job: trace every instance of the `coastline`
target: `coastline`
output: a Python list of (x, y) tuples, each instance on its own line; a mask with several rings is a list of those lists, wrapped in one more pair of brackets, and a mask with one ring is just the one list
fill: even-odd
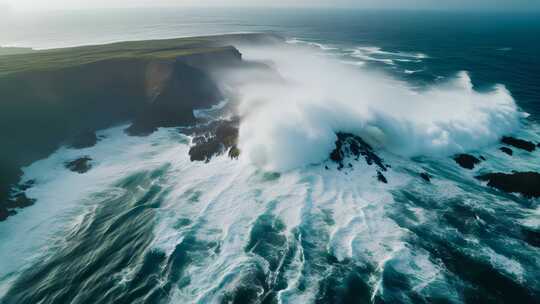
[(15, 213), (15, 209), (27, 206), (33, 203), (23, 196), (14, 196), (12, 191), (19, 182), (22, 174), (21, 168), (47, 156), (63, 145), (67, 145), (93, 135), (97, 131), (127, 122), (132, 124), (126, 131), (129, 135), (140, 136), (149, 135), (160, 127), (190, 127), (198, 122), (192, 110), (212, 107), (224, 99), (224, 94), (213, 74), (221, 69), (249, 67), (251, 63), (243, 61), (241, 53), (233, 45), (240, 43), (258, 43), (279, 40), (275, 35), (253, 33), (157, 40), (123, 42), (110, 44), (38, 51), (20, 54), (0, 55), (0, 127), (0, 136), (3, 140), (3, 147), (0, 151), (0, 164), (3, 174), (0, 184), (0, 221)]

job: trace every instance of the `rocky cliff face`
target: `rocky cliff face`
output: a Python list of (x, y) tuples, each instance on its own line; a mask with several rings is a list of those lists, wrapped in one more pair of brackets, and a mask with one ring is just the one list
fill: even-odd
[(212, 69), (226, 65), (238, 65), (242, 63), (240, 53), (235, 48), (227, 48), (214, 52), (171, 59), (113, 59), (72, 67), (54, 70), (24, 72), (0, 77), (0, 136), (3, 148), (0, 152), (1, 159), (14, 159), (8, 156), (16, 155), (17, 162), (27, 163), (48, 154), (66, 139), (87, 130), (97, 130), (116, 124), (134, 120), (132, 131), (147, 133), (158, 127), (167, 127), (194, 123), (193, 109), (208, 107), (220, 101), (223, 97), (216, 83), (210, 75)]
[[(192, 110), (199, 108), (208, 108), (220, 102), (224, 97), (212, 75), (214, 71), (229, 67), (240, 67), (243, 63), (241, 55), (234, 47), (199, 45), (191, 51), (181, 50), (182, 54), (172, 56), (162, 49), (157, 56), (143, 56), (131, 58), (115, 58), (64, 67), (21, 71), (0, 76), (0, 166), (3, 176), (0, 182), (0, 202), (8, 200), (10, 187), (19, 180), (20, 168), (48, 155), (71, 138), (122, 123), (133, 122), (126, 131), (132, 135), (146, 135), (161, 127), (188, 126), (197, 122)], [(2, 213), (8, 214), (4, 207)]]
[(209, 108), (225, 98), (220, 90), (218, 85), (212, 76), (213, 72), (225, 68), (232, 68), (239, 67), (244, 64), (240, 53), (234, 48), (230, 47), (216, 52), (208, 52), (180, 57), (173, 61), (156, 61), (148, 63), (146, 70), (144, 87), (146, 91), (146, 99), (138, 112), (132, 125), (127, 131), (133, 135), (145, 135), (154, 131), (159, 127), (170, 127), (191, 125), (197, 121), (193, 114), (193, 110), (199, 108)]

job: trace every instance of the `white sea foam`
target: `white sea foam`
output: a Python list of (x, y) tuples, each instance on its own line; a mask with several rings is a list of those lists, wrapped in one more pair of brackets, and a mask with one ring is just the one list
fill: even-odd
[[(107, 130), (99, 135), (106, 136), (96, 146), (81, 150), (61, 148), (49, 157), (39, 161), (24, 169), (23, 180), (36, 180), (35, 185), (26, 192), (28, 197), (37, 199), (35, 206), (20, 210), (16, 216), (11, 217), (5, 222), (0, 223), (0, 297), (6, 292), (12, 281), (23, 271), (49, 254), (53, 254), (56, 247), (63, 244), (66, 236), (77, 229), (85, 215), (92, 213), (95, 208), (95, 203), (106, 199), (97, 200), (92, 195), (105, 191), (107, 196), (111, 198), (122, 195), (124, 190), (114, 187), (114, 183), (130, 174), (143, 170), (151, 170), (174, 159), (176, 155), (182, 155), (187, 162), (187, 144), (180, 144), (182, 135), (174, 131), (162, 130), (147, 138), (126, 136), (123, 131), (125, 126)], [(87, 155), (91, 157), (93, 168), (85, 174), (78, 174), (70, 171), (64, 167), (64, 163)]]
[(358, 51), (356, 52), (371, 54), (385, 55), (395, 57), (401, 57), (401, 58), (396, 60), (408, 60), (403, 58), (407, 58), (424, 59), (429, 58), (429, 56), (423, 53), (418, 52), (416, 53), (400, 52), (396, 52), (384, 51), (379, 47), (373, 47), (367, 46), (369, 47), (357, 47), (353, 52)]
[(394, 66), (398, 62), (408, 62), (419, 63), (424, 59), (429, 58), (426, 54), (420, 53), (395, 52), (385, 51), (378, 47), (372, 47), (368, 46), (366, 47), (358, 47), (348, 50), (348, 54), (352, 57), (361, 59), (365, 61), (380, 62), (389, 65)]
[(404, 72), (406, 74), (413, 74), (418, 73), (424, 71), (422, 70), (409, 70), (405, 69)]
[[(356, 69), (331, 58), (319, 56), (317, 51), (297, 45), (289, 45), (281, 47), (242, 48), (246, 59), (271, 60), (285, 82), (266, 81), (246, 73), (227, 77), (244, 80), (238, 88), (240, 101), (239, 110), (242, 119), (239, 144), (245, 158), (265, 170), (285, 170), (320, 162), (327, 158), (334, 145), (336, 131), (351, 132), (362, 136), (375, 145), (404, 156), (431, 155), (443, 155), (481, 148), (497, 141), (501, 135), (516, 130), (519, 126), (519, 118), (523, 116), (518, 110), (510, 93), (503, 85), (497, 85), (489, 92), (481, 93), (474, 90), (468, 73), (462, 71), (451, 81), (419, 91), (411, 88), (406, 84), (383, 74)], [(379, 49), (368, 49), (374, 53)]]
[(313, 47), (320, 49), (324, 51), (330, 51), (337, 50), (340, 48), (326, 44), (325, 44), (314, 42), (307, 41), (296, 38), (290, 38), (292, 39), (287, 39), (286, 42), (290, 44), (298, 44), (305, 45)]
[(371, 54), (377, 54), (368, 50), (360, 49), (354, 49), (350, 55), (353, 57), (361, 59), (365, 61), (369, 61), (380, 62), (389, 65), (395, 65), (394, 60), (396, 59), (384, 58), (376, 57)]
[(229, 101), (225, 99), (223, 100), (217, 104), (212, 106), (212, 107), (205, 109), (197, 109), (193, 110), (193, 115), (198, 119), (214, 119), (218, 118), (220, 110), (221, 110), (227, 105)]

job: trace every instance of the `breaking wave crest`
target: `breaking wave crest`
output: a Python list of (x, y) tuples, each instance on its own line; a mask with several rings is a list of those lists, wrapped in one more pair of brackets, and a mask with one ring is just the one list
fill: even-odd
[(280, 75), (280, 79), (264, 80), (257, 74), (228, 75), (237, 83), (241, 83), (239, 91), (241, 102), (239, 106), (242, 121), (240, 129), (240, 147), (253, 163), (264, 169), (281, 171), (321, 162), (326, 158), (334, 147), (337, 132), (349, 132), (363, 137), (374, 145), (403, 156), (436, 155), (445, 155), (482, 148), (498, 140), (504, 134), (518, 129), (520, 119), (524, 114), (520, 113), (509, 91), (502, 85), (497, 85), (487, 92), (475, 92), (468, 72), (460, 72), (452, 80), (419, 90), (412, 89), (405, 83), (378, 72), (351, 67), (332, 57), (323, 56), (312, 48), (293, 45), (250, 48), (241, 49), (247, 59), (270, 61), (272, 66)]

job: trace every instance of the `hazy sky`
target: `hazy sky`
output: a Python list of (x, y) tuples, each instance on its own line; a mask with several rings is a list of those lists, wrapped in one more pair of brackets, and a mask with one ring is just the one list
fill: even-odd
[(257, 1), (253, 0), (137, 0), (0, 0), (0, 10), (6, 10), (9, 8), (16, 10), (27, 10), (92, 8), (129, 7), (186, 6), (212, 6), (216, 7), (233, 6), (299, 6), (318, 7), (322, 6), (335, 7), (380, 8), (438, 9), (479, 9), (502, 10), (512, 9), (513, 10), (540, 10), (540, 0), (261, 0)]

